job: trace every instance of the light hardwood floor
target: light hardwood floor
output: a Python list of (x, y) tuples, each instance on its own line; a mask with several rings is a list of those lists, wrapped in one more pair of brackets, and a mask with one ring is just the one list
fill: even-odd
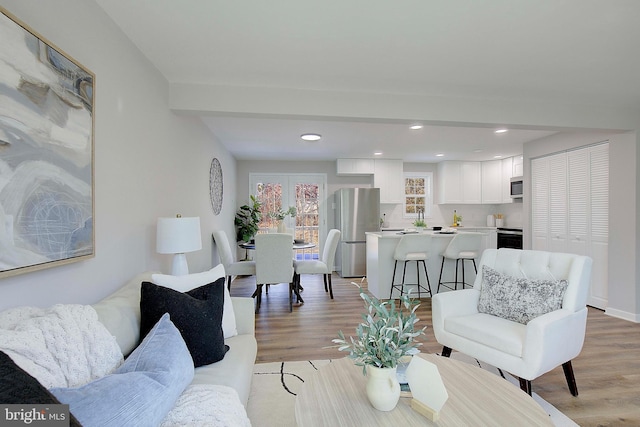
[[(579, 397), (573, 397), (568, 390), (562, 369), (558, 368), (533, 381), (533, 390), (581, 426), (640, 426), (640, 325), (611, 317), (596, 309), (589, 308), (585, 345), (582, 352), (573, 362), (579, 393)], [(333, 278), (334, 301), (325, 293), (321, 275), (306, 275), (302, 277), (304, 305), (294, 306), (292, 314), (288, 310), (288, 286), (284, 284), (271, 286), (268, 296), (263, 295), (261, 310), (256, 316), (256, 335), (258, 343), (257, 363), (300, 360), (345, 358), (346, 353), (337, 351), (331, 341), (341, 329), (346, 336), (353, 335), (365, 306), (359, 297), (357, 287), (350, 284), (351, 279), (342, 279), (334, 273)], [(430, 353), (441, 352), (441, 347), (435, 340), (431, 326), (431, 299), (423, 296), (418, 313), (419, 325), (428, 326), (421, 351)], [(239, 277), (232, 282), (231, 296), (251, 296), (255, 288), (255, 277)]]

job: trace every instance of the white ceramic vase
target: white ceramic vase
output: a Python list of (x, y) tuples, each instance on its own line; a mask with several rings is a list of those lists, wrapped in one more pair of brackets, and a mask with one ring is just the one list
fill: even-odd
[(280, 220), (278, 223), (277, 228), (277, 232), (280, 233), (286, 233), (286, 226), (283, 220)]
[(381, 411), (390, 411), (394, 409), (399, 401), (400, 393), (400, 385), (397, 379), (396, 372), (396, 368), (379, 368), (371, 365), (367, 365), (367, 378), (366, 391), (368, 399), (374, 408)]

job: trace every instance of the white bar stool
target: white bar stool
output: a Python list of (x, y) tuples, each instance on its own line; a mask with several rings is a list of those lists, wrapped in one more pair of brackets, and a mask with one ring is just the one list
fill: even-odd
[[(404, 295), (404, 285), (416, 285), (418, 289), (418, 298), (420, 298), (421, 292), (421, 288), (428, 292), (430, 296), (432, 295), (429, 278), (426, 265), (426, 261), (430, 255), (428, 251), (431, 246), (431, 236), (420, 234), (407, 234), (402, 237), (396, 247), (394, 254), (395, 261), (389, 300), (391, 300), (394, 288), (400, 290), (400, 296)], [(409, 261), (416, 261), (417, 284), (405, 284), (406, 266)], [(403, 267), (402, 282), (395, 284), (395, 280), (397, 265), (400, 260), (404, 263)], [(427, 283), (426, 287), (420, 285), (420, 277), (419, 264), (422, 263)]]
[[(463, 232), (455, 235), (442, 254), (442, 262), (437, 291), (438, 293), (442, 284), (448, 289), (457, 290), (458, 286), (458, 278), (459, 262), (462, 261), (462, 290), (467, 285), (465, 281), (465, 266), (464, 261), (471, 260), (477, 275), (477, 267), (474, 259), (479, 257), (484, 233)], [(442, 276), (444, 265), (446, 259), (456, 260), (455, 273), (455, 278), (453, 282), (442, 282)], [(454, 288), (445, 285), (454, 284)]]

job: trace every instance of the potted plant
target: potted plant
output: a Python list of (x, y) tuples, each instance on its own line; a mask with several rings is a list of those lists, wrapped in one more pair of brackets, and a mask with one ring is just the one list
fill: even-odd
[(288, 216), (295, 217), (297, 212), (295, 206), (290, 206), (286, 211), (281, 208), (273, 212), (269, 212), (268, 216), (273, 219), (278, 220), (278, 232), (285, 232), (286, 230), (283, 221), (287, 215)]
[(367, 389), (367, 395), (372, 405), (377, 409), (384, 411), (392, 410), (397, 404), (400, 394), (400, 388), (396, 375), (397, 366), (403, 357), (418, 353), (418, 347), (423, 345), (416, 339), (425, 332), (426, 326), (421, 329), (416, 329), (416, 324), (419, 320), (415, 312), (419, 304), (410, 298), (410, 293), (400, 297), (399, 309), (393, 300), (382, 302), (375, 298), (369, 296), (360, 286), (360, 296), (365, 302), (366, 311), (362, 316), (362, 322), (356, 327), (356, 337), (351, 337), (348, 341), (341, 330), (338, 334), (340, 338), (331, 340), (337, 344), (340, 351), (349, 351), (349, 358), (354, 359), (356, 366), (363, 366), (363, 374), (368, 376)]
[(261, 220), (261, 215), (260, 210), (261, 204), (254, 195), (250, 195), (251, 204), (241, 206), (236, 214), (234, 223), (237, 228), (237, 241), (249, 242), (255, 235), (259, 229), (259, 224)]
[(416, 219), (413, 223), (413, 224), (416, 228), (420, 228), (422, 229), (426, 227), (426, 224), (424, 220), (420, 219)]

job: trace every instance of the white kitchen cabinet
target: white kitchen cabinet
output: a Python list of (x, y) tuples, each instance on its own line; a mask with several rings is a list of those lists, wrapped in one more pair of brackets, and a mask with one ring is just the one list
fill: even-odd
[(492, 161), (485, 161), (481, 163), (481, 202), (485, 204), (497, 204), (502, 203), (503, 184), (502, 161), (500, 160), (496, 160)]
[(521, 155), (513, 157), (512, 170), (512, 177), (516, 177), (523, 176), (524, 173), (523, 168), (523, 157), (524, 156)]
[(510, 180), (513, 176), (513, 157), (509, 157), (501, 160), (502, 172), (501, 196), (502, 200), (501, 203), (512, 203), (513, 201), (510, 191), (511, 189)]
[(590, 256), (593, 260), (591, 286), (588, 304), (602, 309), (606, 308), (608, 281), (608, 239), (609, 179), (608, 144), (605, 143), (535, 159), (531, 161), (532, 194), (532, 249), (573, 253)]
[(380, 188), (380, 203), (393, 204), (402, 204), (404, 197), (404, 173), (402, 160), (374, 159), (373, 187)]
[(374, 159), (337, 159), (337, 176), (346, 175), (370, 175), (374, 174)]
[(482, 203), (482, 190), (481, 185), (482, 179), (481, 162), (444, 161), (438, 164), (438, 204), (478, 204)]

